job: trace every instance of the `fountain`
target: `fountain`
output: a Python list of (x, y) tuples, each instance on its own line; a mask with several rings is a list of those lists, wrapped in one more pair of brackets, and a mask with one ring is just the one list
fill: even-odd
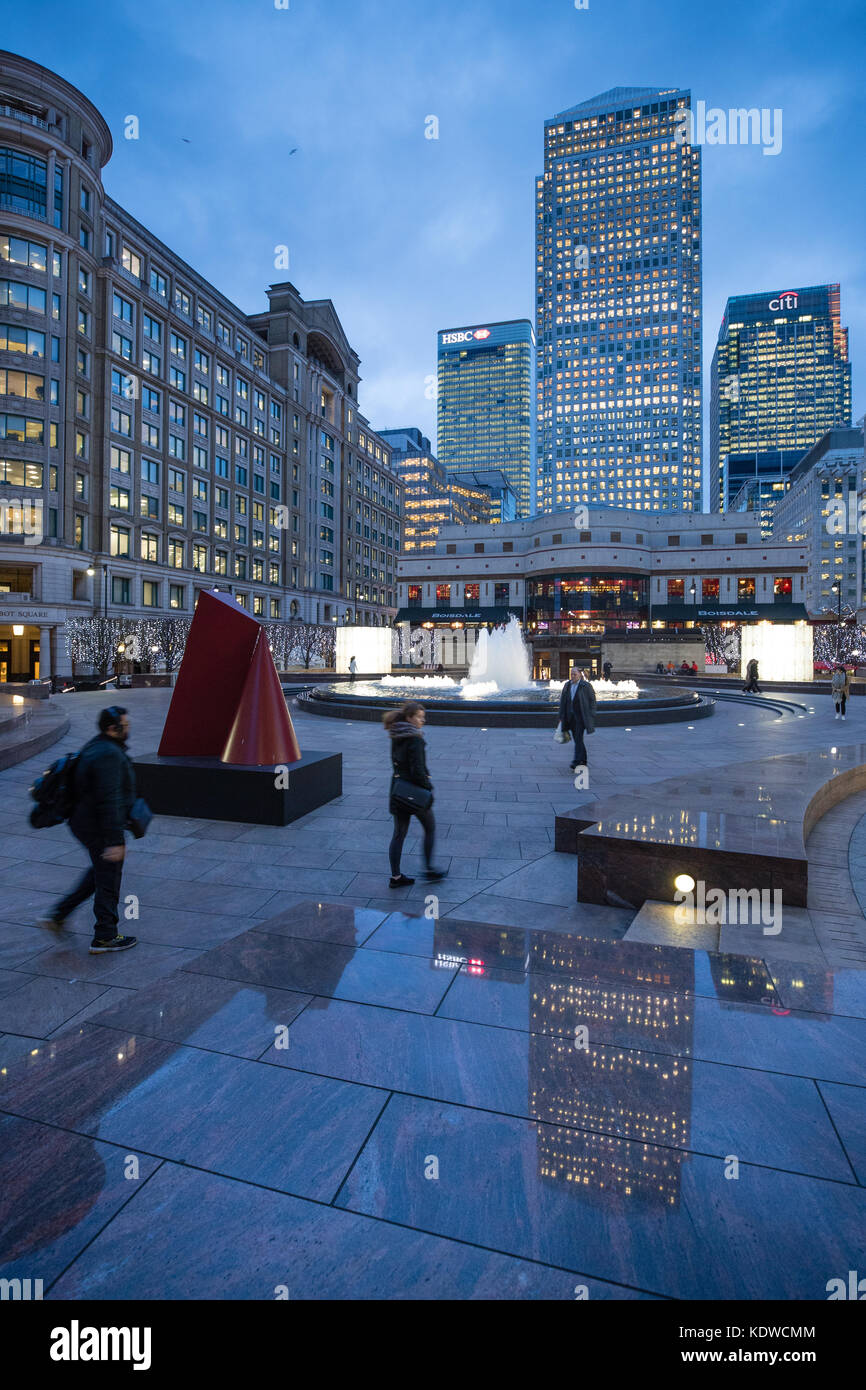
[(480, 631), (470, 666), (467, 680), (469, 685), (494, 682), (497, 690), (509, 690), (526, 687), (531, 684), (531, 659), (518, 619), (512, 614), (506, 627), (494, 629), (490, 634), (485, 627)]
[[(413, 698), (424, 704), (429, 724), (475, 725), (489, 727), (554, 727), (563, 681), (533, 681), (531, 675), (531, 658), (518, 619), (513, 614), (507, 626), (479, 633), (467, 676), (459, 681), (445, 675), (387, 676), (381, 680), (319, 685), (301, 694), (298, 704), (309, 713), (356, 719), (380, 719), (384, 709)], [(700, 717), (714, 713), (714, 702), (690, 690), (672, 685), (669, 679), (664, 682), (647, 682), (594, 680), (598, 724), (639, 724)]]

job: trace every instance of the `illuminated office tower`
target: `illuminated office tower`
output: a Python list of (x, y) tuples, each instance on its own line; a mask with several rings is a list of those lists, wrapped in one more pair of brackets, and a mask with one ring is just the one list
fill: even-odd
[(440, 527), (447, 524), (470, 525), (513, 519), (514, 496), (501, 470), (449, 475), (432, 452), (430, 442), (416, 427), (380, 431), (378, 437), (386, 441), (391, 451), (391, 467), (403, 486), (404, 517), (402, 553), (435, 548)]
[(759, 512), (765, 537), (772, 533), (772, 513), (776, 502), (787, 490), (790, 471), (829, 429), (851, 425), (851, 370), (846, 329), (842, 326), (838, 283), (728, 298), (712, 362), (710, 416), (710, 505), (714, 510), (745, 509)]
[(536, 182), (537, 377), (538, 512), (591, 503), (667, 511), (701, 510), (701, 203), (700, 148), (682, 141), (683, 125), (675, 113), (690, 106), (690, 93), (678, 89), (614, 88), (545, 122), (545, 172)]
[(502, 470), (515, 495), (518, 516), (532, 514), (534, 442), (533, 390), (534, 334), (529, 320), (516, 320), (439, 331), (438, 338), (438, 458), (448, 474)]

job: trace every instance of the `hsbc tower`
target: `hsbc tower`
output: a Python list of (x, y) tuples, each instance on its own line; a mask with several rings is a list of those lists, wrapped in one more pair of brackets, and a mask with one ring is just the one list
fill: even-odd
[(444, 329), (438, 333), (438, 424), (437, 457), (449, 474), (500, 469), (504, 473), (515, 494), (519, 516), (531, 515), (534, 490), (534, 417), (533, 412), (534, 334), (529, 320), (515, 320)]

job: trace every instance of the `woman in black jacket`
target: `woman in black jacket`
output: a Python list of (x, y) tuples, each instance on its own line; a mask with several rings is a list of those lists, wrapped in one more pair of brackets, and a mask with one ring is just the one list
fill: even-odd
[(389, 850), (391, 874), (389, 886), (394, 888), (412, 885), (415, 881), (401, 873), (401, 853), (412, 815), (417, 817), (425, 832), (423, 849), (426, 867), (425, 879), (432, 881), (445, 877), (447, 871), (433, 867), (432, 860), (435, 838), (435, 822), (432, 811), (432, 794), (427, 807), (413, 806), (394, 793), (399, 779), (432, 793), (432, 785), (426, 763), (425, 746), (421, 731), (425, 721), (425, 709), (418, 703), (410, 702), (396, 710), (389, 711), (384, 717), (384, 726), (391, 740), (392, 776), (389, 797), (389, 810), (394, 819), (394, 830)]

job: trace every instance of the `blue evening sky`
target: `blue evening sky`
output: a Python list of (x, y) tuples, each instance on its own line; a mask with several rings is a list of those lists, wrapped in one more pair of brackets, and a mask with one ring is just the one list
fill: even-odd
[[(726, 296), (839, 280), (854, 369), (854, 419), (865, 411), (862, 362), (866, 347), (866, 282), (863, 259), (866, 194), (862, 154), (866, 112), (862, 67), (866, 15), (861, 0), (728, 0), (593, 0), (581, 11), (569, 0), (295, 0), (280, 10), (273, 0), (106, 0), (70, 5), (67, 0), (0, 1), (2, 45), (59, 72), (95, 102), (112, 128), (116, 150), (103, 176), (108, 192), (248, 313), (266, 308), (265, 285), (289, 277), (305, 298), (330, 297), (362, 362), (361, 408), (376, 428), (417, 425), (435, 439), (435, 404), (424, 381), (435, 371), (436, 329), (534, 314), (534, 177), (543, 170), (543, 120), (614, 85), (688, 87), (709, 106), (782, 108), (783, 143), (775, 158), (754, 145), (703, 148), (704, 337), (705, 395), (713, 346)], [(140, 117), (140, 140), (123, 139), (123, 120), (130, 113)], [(274, 246), (289, 246), (289, 272), (274, 269)], [(425, 139), (425, 117), (438, 116), (439, 140)]]

